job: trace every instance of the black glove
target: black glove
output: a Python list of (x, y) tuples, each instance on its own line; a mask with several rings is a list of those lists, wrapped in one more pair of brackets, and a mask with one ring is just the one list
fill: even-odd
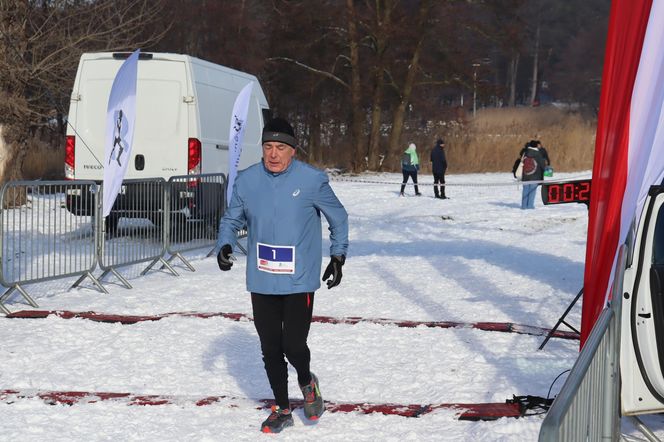
[(327, 282), (328, 290), (336, 286), (341, 282), (342, 276), (342, 267), (345, 262), (345, 255), (336, 256), (338, 255), (333, 255), (323, 275), (322, 280)]
[(225, 244), (221, 249), (217, 256), (217, 260), (220, 270), (225, 271), (230, 270), (233, 264), (231, 260), (232, 252), (232, 248), (229, 244)]

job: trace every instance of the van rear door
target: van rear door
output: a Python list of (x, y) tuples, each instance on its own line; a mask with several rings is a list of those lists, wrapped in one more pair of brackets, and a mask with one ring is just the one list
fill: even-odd
[(241, 157), (238, 167), (241, 170), (261, 160), (262, 155), (261, 142), (263, 123), (263, 109), (268, 107), (267, 101), (258, 80), (254, 76), (219, 65), (191, 57), (192, 82), (194, 86), (197, 104), (200, 139), (202, 146), (202, 173), (229, 173), (229, 137), (234, 105), (239, 93), (249, 82), (253, 83), (252, 91), (245, 123)]
[[(136, 123), (130, 163), (125, 178), (167, 177), (187, 173), (187, 152), (189, 132), (188, 115), (190, 107), (186, 98), (193, 96), (184, 59), (153, 58), (139, 60), (138, 70), (136, 106)], [(104, 146), (106, 110), (111, 87), (116, 73), (124, 60), (114, 58), (109, 54), (102, 58), (83, 59), (78, 84), (78, 102), (73, 125), (77, 128), (76, 157), (76, 178), (101, 180), (103, 176)]]

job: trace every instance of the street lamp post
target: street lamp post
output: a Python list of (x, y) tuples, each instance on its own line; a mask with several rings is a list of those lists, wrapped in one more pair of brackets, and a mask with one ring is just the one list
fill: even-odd
[(474, 63), (472, 64), (473, 70), (473, 117), (475, 117), (476, 113), (476, 101), (477, 77), (477, 68), (481, 65), (478, 63)]

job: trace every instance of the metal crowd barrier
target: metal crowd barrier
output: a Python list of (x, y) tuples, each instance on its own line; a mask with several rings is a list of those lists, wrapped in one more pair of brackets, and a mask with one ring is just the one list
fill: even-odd
[(626, 247), (622, 245), (615, 273), (611, 306), (604, 309), (594, 326), (567, 379), (544, 419), (539, 435), (539, 442), (595, 441), (604, 440), (618, 441), (620, 436), (619, 390), (620, 386), (619, 372), (621, 299)]
[[(126, 288), (132, 288), (131, 284), (117, 271), (119, 267), (149, 262), (147, 267), (140, 274), (145, 275), (157, 262), (161, 262), (173, 274), (177, 276), (177, 272), (163, 259), (166, 248), (165, 224), (168, 217), (166, 182), (163, 178), (153, 178), (151, 179), (136, 179), (124, 180), (119, 193), (109, 214), (104, 221), (104, 234), (100, 236), (98, 251), (99, 265), (103, 272), (99, 278), (100, 282), (110, 273), (116, 276)], [(97, 206), (99, 216), (101, 216), (101, 205)], [(101, 196), (104, 189), (102, 185)]]
[(168, 264), (176, 257), (186, 265), (191, 271), (195, 271), (192, 265), (183, 257), (182, 252), (207, 247), (214, 247), (217, 237), (219, 221), (224, 213), (226, 205), (226, 178), (224, 174), (218, 173), (217, 174), (185, 175), (171, 177), (168, 182), (167, 200), (166, 204), (170, 212), (170, 216), (166, 223), (170, 227), (166, 228), (166, 251), (170, 256), (167, 260)]
[[(5, 184), (0, 192), (0, 261), (0, 284), (9, 289), (0, 297), (0, 312), (9, 313), (4, 303), (14, 291), (18, 291), (32, 307), (39, 307), (23, 287), (27, 284), (80, 275), (79, 281), (89, 277), (100, 290), (105, 291), (99, 282), (92, 274), (97, 263), (96, 244), (97, 231), (94, 227), (92, 213), (83, 215), (82, 204), (93, 204), (98, 187), (93, 181), (13, 181)], [(80, 199), (79, 195), (90, 195)]]
[(241, 244), (239, 240), (242, 239), (247, 238), (248, 234), (247, 226), (237, 232), (237, 238), (238, 240), (236, 244), (237, 248), (239, 248), (244, 255), (247, 255), (248, 253), (245, 247)]
[[(5, 184), (0, 191), (0, 284), (8, 289), (0, 298), (0, 312), (10, 313), (4, 303), (17, 290), (32, 307), (39, 307), (23, 287), (28, 284), (68, 277), (79, 276), (72, 289), (89, 277), (99, 290), (108, 293), (101, 282), (110, 273), (116, 276), (126, 288), (132, 287), (118, 271), (120, 267), (144, 263), (149, 263), (140, 275), (146, 274), (159, 261), (174, 274), (179, 275), (168, 262), (178, 256), (190, 270), (194, 267), (182, 256), (183, 252), (206, 247), (213, 247), (216, 241), (218, 223), (225, 210), (226, 177), (223, 173), (174, 177), (167, 182), (163, 178), (124, 181), (110, 215), (103, 219), (101, 206), (103, 187), (92, 181), (16, 181)], [(96, 279), (92, 273), (98, 265), (103, 273)], [(168, 260), (164, 259), (167, 253), (171, 255)]]

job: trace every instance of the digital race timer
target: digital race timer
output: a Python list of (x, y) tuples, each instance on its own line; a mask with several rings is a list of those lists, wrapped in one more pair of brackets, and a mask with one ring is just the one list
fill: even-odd
[(572, 203), (572, 202), (589, 204), (590, 200), (591, 179), (574, 181), (542, 184), (542, 200), (545, 205), (553, 204)]

